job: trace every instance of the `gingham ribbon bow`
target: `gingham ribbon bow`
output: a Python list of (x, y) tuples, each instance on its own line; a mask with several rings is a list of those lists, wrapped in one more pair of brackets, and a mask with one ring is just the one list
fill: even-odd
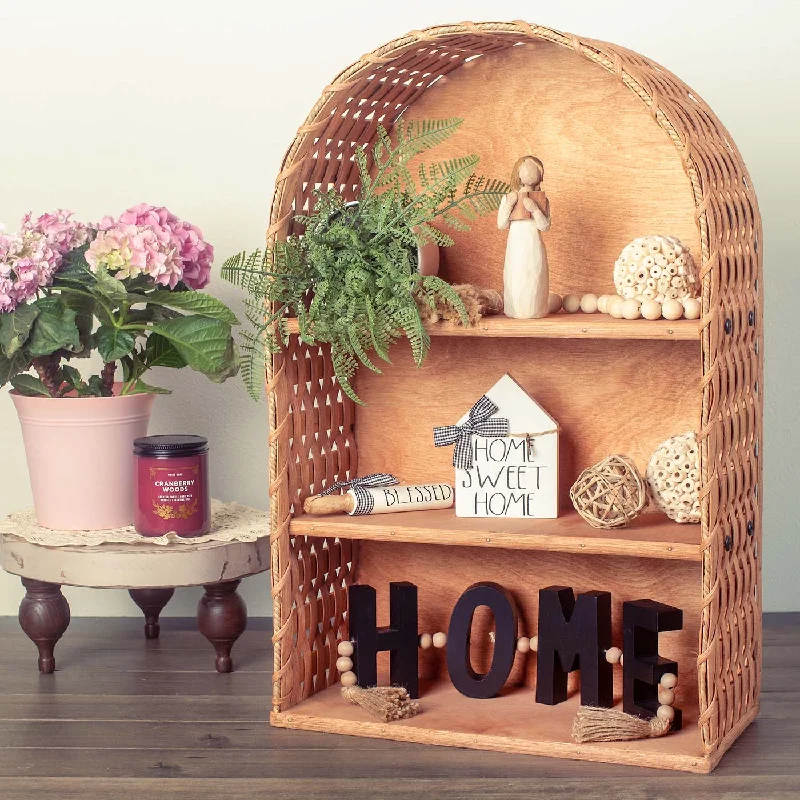
[(487, 397), (483, 395), (475, 404), (469, 413), (467, 422), (462, 425), (439, 426), (434, 428), (434, 446), (439, 447), (455, 444), (453, 455), (453, 466), (462, 469), (468, 469), (472, 467), (473, 460), (472, 449), (472, 436), (476, 435), (484, 437), (500, 437), (509, 435), (510, 428), (508, 419), (491, 417), (499, 410), (498, 406)]
[(376, 488), (395, 485), (399, 483), (399, 479), (389, 473), (375, 473), (362, 477), (358, 477), (334, 483), (323, 491), (319, 496), (326, 496), (343, 489), (353, 489), (356, 502), (356, 507), (352, 514), (359, 515), (371, 513), (374, 503), (372, 496), (365, 490), (369, 488)]
[(399, 483), (399, 479), (389, 473), (374, 473), (369, 475), (336, 482), (321, 492), (319, 496), (326, 496), (340, 490), (352, 488), (357, 491), (360, 488), (378, 488), (378, 487), (395, 485)]

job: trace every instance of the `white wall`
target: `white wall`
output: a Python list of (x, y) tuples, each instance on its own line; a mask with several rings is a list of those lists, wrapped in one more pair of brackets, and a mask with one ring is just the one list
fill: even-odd
[[(744, 154), (757, 188), (765, 224), (767, 404), (765, 420), (765, 607), (769, 610), (800, 610), (800, 582), (795, 578), (800, 552), (794, 521), (800, 518), (800, 493), (793, 464), (800, 430), (800, 353), (794, 321), (800, 289), (797, 267), (800, 112), (789, 96), (798, 90), (797, 30), (800, 5), (793, 0), (736, 0), (651, 2), (610, 0), (533, 4), (519, 0), (407, 0), (389, 3), (376, 0), (281, 2), (139, 0), (134, 4), (95, 0), (6, 1), (0, 5), (0, 73), (4, 80), (0, 128), (0, 217), (13, 231), (22, 212), (68, 207), (90, 220), (143, 201), (164, 205), (199, 225), (217, 248), (218, 264), (230, 253), (262, 244), (274, 177), (293, 134), (332, 76), (367, 51), (414, 28), (456, 21), (520, 18), (626, 46), (650, 56), (681, 76), (713, 106)], [(152, 431), (190, 430), (209, 435), (214, 448), (214, 495), (266, 507), (266, 410), (250, 401), (235, 381), (218, 388), (189, 372), (163, 372), (158, 381), (174, 389), (172, 398), (159, 398)], [(10, 401), (0, 394), (0, 514), (30, 503), (21, 436)], [(66, 591), (75, 615), (128, 615), (136, 610), (123, 592)], [(268, 576), (247, 580), (246, 595), (253, 613), (269, 613)], [(16, 578), (1, 575), (0, 614), (15, 614), (22, 590)], [(199, 592), (184, 590), (175, 597), (167, 613), (192, 614)], [(234, 292), (218, 280), (209, 288), (225, 300), (234, 301)]]

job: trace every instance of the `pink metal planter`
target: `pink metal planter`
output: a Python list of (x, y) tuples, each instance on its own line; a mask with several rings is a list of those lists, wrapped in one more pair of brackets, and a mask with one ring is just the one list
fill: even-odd
[[(48, 528), (66, 530), (93, 530), (114, 528), (133, 524), (135, 499), (133, 440), (146, 435), (155, 395), (141, 394), (103, 398), (63, 398), (25, 397), (12, 390), (10, 395), (16, 407), (22, 430), (38, 524)], [(122, 385), (116, 384), (115, 394)]]

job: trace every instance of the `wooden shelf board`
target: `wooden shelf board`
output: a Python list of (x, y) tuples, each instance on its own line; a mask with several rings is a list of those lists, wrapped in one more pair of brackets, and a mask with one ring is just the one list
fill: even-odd
[(320, 516), (304, 515), (291, 521), (290, 528), (292, 534), (425, 544), (454, 545), (511, 549), (627, 556), (696, 561), (701, 560), (700, 529), (698, 525), (675, 523), (661, 514), (646, 514), (639, 517), (627, 528), (603, 531), (592, 528), (573, 511), (554, 519), (458, 518), (452, 509), (352, 517), (348, 515)]
[(657, 739), (622, 742), (576, 744), (571, 737), (572, 726), (579, 701), (577, 694), (565, 702), (552, 707), (536, 703), (534, 689), (520, 687), (508, 688), (501, 696), (488, 700), (474, 700), (461, 695), (447, 680), (431, 683), (422, 681), (420, 691), (421, 714), (411, 719), (386, 723), (377, 721), (360, 708), (342, 699), (338, 685), (328, 688), (284, 712), (272, 712), (270, 719), (273, 726), (457, 747), (680, 770), (699, 773), (710, 772), (715, 762), (703, 754), (696, 709), (683, 709), (684, 723), (682, 730)]
[[(426, 324), (426, 329), (431, 336), (529, 338), (625, 339), (700, 341), (700, 322), (682, 319), (676, 321), (660, 320), (616, 320), (604, 314), (565, 313), (561, 312), (542, 319), (514, 319), (503, 316), (491, 316), (483, 318), (474, 326), (467, 327), (444, 322)], [(296, 318), (291, 318), (287, 320), (289, 333), (300, 333)]]

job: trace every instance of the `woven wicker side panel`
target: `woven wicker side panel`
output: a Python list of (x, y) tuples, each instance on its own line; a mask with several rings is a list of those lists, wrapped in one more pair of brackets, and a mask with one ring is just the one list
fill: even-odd
[(739, 719), (758, 703), (761, 679), (761, 570), (760, 557), (762, 517), (759, 493), (763, 475), (759, 449), (762, 438), (763, 392), (763, 288), (761, 282), (761, 223), (749, 178), (740, 160), (725, 150), (712, 159), (698, 160), (704, 184), (715, 188), (705, 194), (705, 216), (708, 232), (708, 254), (704, 259), (703, 306), (708, 321), (703, 334), (704, 394), (701, 440), (703, 491), (702, 513), (704, 606), (700, 657), (701, 725), (705, 745), (710, 749), (734, 728)]
[[(712, 110), (677, 77), (653, 62), (626, 49), (518, 21), (510, 23), (463, 23), (414, 31), (371, 52), (339, 74), (324, 91), (289, 148), (276, 183), (268, 238), (289, 234), (294, 213), (309, 207), (313, 189), (335, 187), (351, 198), (358, 189), (352, 155), (357, 146), (371, 141), (378, 121), (390, 126), (408, 105), (444, 75), (471, 59), (523, 42), (548, 41), (570, 48), (612, 73), (642, 100), (644, 107), (675, 144), (691, 182), (702, 245), (702, 356), (703, 362), (701, 456), (702, 477), (703, 615), (699, 653), (700, 723), (705, 749), (710, 752), (757, 701), (760, 676), (761, 609), (759, 545), (761, 533), (761, 514), (757, 494), (762, 472), (755, 450), (761, 438), (763, 352), (755, 350), (761, 335), (762, 291), (755, 290), (762, 263), (760, 248), (761, 225), (754, 190), (740, 154)], [(297, 481), (289, 488), (289, 466), (280, 459), (274, 465), (273, 484), (282, 473), (287, 495), (280, 514), (287, 513), (289, 493), (298, 496)], [(279, 562), (289, 518), (273, 520), (274, 551)], [(725, 320), (731, 319), (731, 333), (725, 332)], [(749, 536), (747, 522), (753, 522), (753, 534)]]
[(281, 711), (335, 681), (336, 642), (345, 627), (346, 590), (355, 568), (352, 542), (290, 535), (289, 526), (292, 517), (302, 513), (302, 500), (339, 480), (355, 474), (357, 459), (353, 429), (353, 403), (340, 393), (331, 365), (329, 348), (302, 346), (295, 337), (283, 351), (274, 357), (268, 371), (270, 427), (271, 574), (275, 624), (273, 639), (275, 650), (273, 708)]

